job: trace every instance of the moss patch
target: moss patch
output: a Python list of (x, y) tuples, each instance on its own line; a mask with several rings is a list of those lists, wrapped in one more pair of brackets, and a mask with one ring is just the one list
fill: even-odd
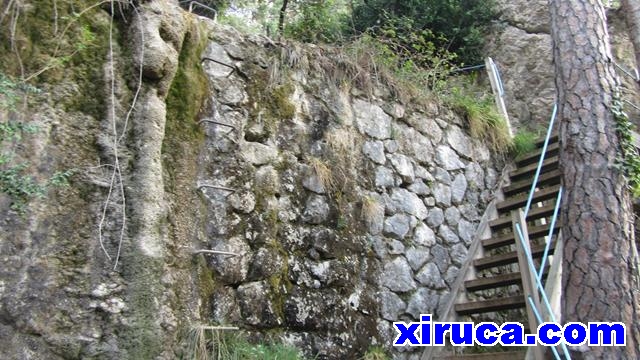
[(203, 29), (197, 27), (191, 23), (191, 29), (186, 35), (179, 58), (179, 65), (166, 99), (167, 109), (165, 132), (166, 136), (163, 145), (163, 154), (178, 155), (184, 148), (199, 145), (204, 141), (204, 133), (197, 123), (197, 119), (209, 93), (208, 81), (201, 65), (200, 56), (207, 44), (207, 37)]
[[(0, 25), (0, 69), (7, 74), (20, 78), (27, 78), (29, 82), (37, 86), (41, 84), (56, 84), (63, 81), (78, 85), (65, 89), (69, 92), (59, 104), (68, 111), (79, 111), (99, 118), (103, 115), (106, 96), (95, 96), (102, 93), (104, 88), (103, 65), (106, 61), (109, 44), (109, 15), (98, 6), (79, 0), (58, 1), (56, 9), (52, 1), (30, 1), (32, 6), (21, 9), (16, 28), (15, 34), (12, 38), (8, 20)], [(118, 41), (120, 31), (114, 24), (113, 35), (114, 42)], [(15, 13), (18, 7), (13, 7), (9, 13)], [(11, 47), (12, 41), (16, 47)]]
[(282, 121), (292, 119), (297, 111), (295, 105), (291, 102), (290, 98), (294, 91), (293, 85), (289, 82), (277, 85), (272, 85), (270, 77), (267, 71), (256, 66), (247, 86), (247, 91), (250, 100), (253, 105), (251, 109), (251, 120), (257, 121), (258, 118), (263, 121), (269, 135), (274, 133), (277, 129), (278, 124)]

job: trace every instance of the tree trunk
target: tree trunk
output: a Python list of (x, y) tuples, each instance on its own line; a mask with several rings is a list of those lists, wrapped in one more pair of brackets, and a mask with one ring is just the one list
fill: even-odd
[(621, 8), (625, 15), (627, 26), (629, 30), (629, 35), (633, 44), (634, 48), (636, 63), (636, 69), (640, 68), (640, 1), (636, 0), (621, 0)]
[(283, 3), (280, 9), (279, 14), (278, 31), (280, 36), (284, 35), (283, 34), (284, 28), (284, 24), (287, 6), (289, 1), (287, 0), (283, 0)]
[(616, 163), (620, 147), (611, 106), (617, 83), (611, 59), (605, 12), (599, 0), (549, 0), (551, 9), (553, 45), (559, 108), (562, 182), (565, 190), (562, 202), (562, 235), (564, 240), (562, 316), (565, 323), (570, 321), (589, 322), (600, 321), (625, 322), (627, 331), (626, 347), (583, 347), (571, 349), (573, 359), (638, 359), (640, 355), (640, 301), (638, 271), (638, 256), (634, 244), (632, 209), (626, 180)]

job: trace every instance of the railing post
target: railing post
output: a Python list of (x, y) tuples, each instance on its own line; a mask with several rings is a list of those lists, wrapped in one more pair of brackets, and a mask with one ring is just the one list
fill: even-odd
[(504, 117), (508, 130), (510, 137), (513, 138), (513, 133), (506, 107), (504, 99), (504, 90), (503, 86), (498, 69), (492, 58), (488, 57), (485, 60), (485, 66), (487, 70), (495, 100), (499, 113)]
[[(537, 309), (541, 309), (539, 295), (537, 289), (536, 282), (536, 271), (529, 266), (529, 261), (526, 254), (531, 254), (531, 249), (528, 235), (528, 231), (525, 217), (522, 208), (511, 212), (513, 232), (516, 239), (515, 243), (518, 257), (518, 262), (521, 276), (526, 307), (530, 330), (533, 334), (537, 332), (538, 321), (531, 303), (528, 299), (530, 297), (533, 301), (533, 303)], [(544, 360), (544, 349), (540, 346), (536, 346), (532, 349), (535, 360)]]

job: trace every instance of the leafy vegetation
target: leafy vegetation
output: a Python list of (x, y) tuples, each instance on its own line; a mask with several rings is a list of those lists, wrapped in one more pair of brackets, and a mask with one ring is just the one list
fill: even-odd
[(297, 15), (293, 20), (287, 24), (284, 30), (285, 36), (294, 39), (305, 42), (314, 43), (333, 43), (340, 42), (344, 37), (348, 30), (348, 16), (343, 7), (338, 6), (338, 0), (315, 1), (306, 0), (302, 2)]
[(640, 197), (640, 156), (638, 150), (635, 146), (632, 131), (635, 127), (630, 121), (627, 115), (624, 111), (622, 102), (619, 97), (614, 99), (612, 108), (620, 141), (621, 153), (617, 160), (624, 173), (628, 180), (628, 185), (633, 196)]
[[(29, 162), (15, 162), (15, 154), (10, 143), (20, 143), (25, 135), (36, 134), (39, 129), (36, 125), (14, 120), (5, 120), (0, 123), (0, 191), (11, 198), (11, 208), (21, 213), (24, 212), (26, 204), (32, 199), (38, 197), (44, 197), (49, 187), (69, 186), (68, 179), (73, 175), (74, 171), (70, 170), (55, 173), (51, 178), (43, 183), (35, 180), (29, 173)], [(16, 81), (0, 71), (0, 111), (15, 112), (17, 103), (30, 93), (39, 93), (38, 89), (22, 82)]]
[(513, 146), (513, 142), (509, 133), (506, 121), (496, 110), (493, 98), (486, 94), (471, 94), (459, 88), (453, 88), (445, 100), (453, 109), (465, 118), (468, 124), (471, 136), (482, 141), (491, 149), (495, 152), (501, 153), (509, 150)]
[(495, 16), (495, 8), (493, 0), (481, 1), (457, 0), (410, 0), (406, 1), (388, 0), (359, 1), (353, 10), (353, 25), (356, 33), (366, 32), (370, 29), (383, 28), (390, 23), (396, 25), (410, 22), (415, 29), (428, 30), (431, 34), (428, 40), (439, 48), (445, 49), (457, 55), (460, 62), (469, 63), (478, 61), (480, 56), (483, 44), (483, 34), (490, 22)]
[(365, 354), (361, 359), (362, 360), (386, 360), (390, 359), (390, 358), (386, 351), (380, 346), (374, 346), (370, 348), (369, 348)]
[(304, 358), (296, 348), (279, 343), (264, 343), (254, 344), (249, 342), (245, 334), (241, 332), (236, 332), (230, 333), (204, 327), (199, 327), (192, 330), (188, 337), (188, 342), (186, 351), (182, 358), (187, 360), (300, 360)]
[(523, 155), (532, 151), (536, 148), (536, 142), (539, 137), (537, 133), (524, 129), (525, 130), (520, 130), (514, 135), (513, 140), (512, 152), (516, 157)]

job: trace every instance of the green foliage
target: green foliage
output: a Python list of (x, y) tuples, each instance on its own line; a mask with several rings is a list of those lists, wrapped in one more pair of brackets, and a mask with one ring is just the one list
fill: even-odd
[(512, 152), (516, 157), (523, 155), (532, 151), (536, 148), (536, 142), (539, 136), (539, 135), (533, 132), (526, 130), (519, 130), (514, 136), (513, 141)]
[[(418, 100), (429, 94), (431, 90), (441, 88), (449, 74), (450, 60), (449, 53), (435, 50), (429, 46), (421, 47), (423, 40), (417, 40), (415, 47), (404, 40), (412, 38), (414, 35), (402, 35), (403, 39), (392, 38), (394, 33), (390, 33), (389, 37), (384, 39), (368, 34), (364, 34), (352, 42), (344, 46), (342, 50), (348, 59), (337, 69), (347, 73), (343, 80), (358, 87), (362, 90), (370, 92), (372, 88), (371, 78), (389, 87), (396, 98), (403, 102), (408, 102), (413, 99)], [(407, 49), (416, 47), (420, 49), (419, 53)], [(432, 67), (425, 67), (418, 64), (431, 64)], [(416, 54), (416, 60), (410, 58)]]
[(635, 146), (632, 132), (635, 127), (629, 120), (628, 116), (623, 110), (623, 106), (619, 97), (615, 97), (612, 106), (621, 148), (621, 153), (617, 160), (625, 175), (628, 180), (628, 186), (634, 197), (640, 197), (640, 156), (638, 150)]
[(386, 351), (380, 346), (374, 346), (370, 348), (369, 348), (365, 354), (361, 359), (362, 360), (386, 360), (390, 359), (390, 358)]
[(415, 29), (428, 29), (435, 35), (434, 40), (439, 40), (434, 44), (439, 48), (445, 48), (458, 55), (458, 60), (464, 63), (470, 63), (478, 61), (483, 47), (483, 34), (495, 15), (494, 1), (490, 0), (481, 1), (467, 0), (409, 0), (405, 1), (389, 0), (370, 0), (358, 2), (353, 11), (353, 23), (356, 33), (365, 32), (369, 29), (383, 27), (391, 20), (403, 22), (411, 21)]
[(336, 10), (339, 1), (333, 0), (304, 0), (299, 5), (299, 11), (297, 16), (285, 26), (285, 36), (304, 42), (317, 43), (333, 43), (338, 42), (343, 39), (343, 35), (346, 31), (346, 27), (348, 16), (346, 12)]
[(11, 208), (20, 212), (23, 212), (26, 205), (29, 200), (35, 197), (43, 197), (46, 193), (46, 186), (37, 183), (32, 177), (25, 174), (25, 171), (28, 165), (24, 163), (16, 165), (10, 165), (7, 157), (3, 156), (0, 159), (0, 191), (10, 196), (12, 200)]
[(373, 31), (369, 34), (378, 41), (385, 65), (395, 69), (397, 74), (403, 77), (412, 76), (417, 73), (427, 73), (426, 85), (431, 88), (437, 88), (450, 72), (457, 57), (455, 53), (450, 52), (444, 47), (437, 45), (447, 40), (438, 35), (434, 34), (431, 30), (418, 28), (414, 26), (414, 21), (408, 18), (388, 18), (378, 31)]
[(244, 338), (240, 336), (237, 336), (231, 339), (230, 346), (232, 349), (230, 359), (245, 360), (299, 360), (303, 358), (302, 357), (297, 349), (281, 344), (251, 344)]
[[(35, 87), (16, 80), (8, 76), (2, 72), (0, 72), (0, 109), (15, 110), (16, 104), (22, 97), (24, 94), (31, 93), (38, 93), (41, 91)], [(9, 124), (5, 123), (0, 125), (0, 139), (2, 139), (6, 131), (11, 130), (3, 127)]]
[(70, 185), (69, 180), (71, 176), (72, 176), (76, 173), (76, 169), (68, 169), (70, 170), (56, 172), (52, 176), (48, 181), (48, 185), (56, 187), (67, 187)]
[(204, 328), (194, 328), (188, 336), (187, 351), (181, 358), (187, 360), (301, 360), (303, 358), (299, 351), (295, 348), (278, 343), (269, 343), (253, 344), (248, 341), (246, 335), (241, 332), (235, 332), (231, 333), (217, 330), (211, 330)]
[[(21, 142), (24, 135), (33, 134), (40, 130), (35, 125), (19, 121), (8, 120), (0, 122), (0, 168), (0, 192), (4, 193), (10, 197), (12, 201), (11, 208), (21, 213), (25, 210), (27, 202), (36, 197), (44, 197), (49, 186), (57, 187), (68, 185), (68, 179), (73, 174), (72, 170), (57, 173), (45, 183), (40, 183), (28, 174), (29, 163), (14, 163), (14, 152), (6, 150), (4, 145), (8, 142)], [(0, 72), (0, 110), (16, 112), (16, 103), (31, 93), (38, 93), (39, 89), (29, 85), (16, 81)]]
[(464, 116), (468, 123), (471, 136), (484, 142), (489, 148), (498, 153), (504, 152), (511, 148), (513, 143), (505, 120), (497, 111), (493, 100), (491, 96), (484, 94), (479, 95), (477, 94), (472, 95), (459, 88), (453, 88), (451, 92), (445, 99), (446, 103), (455, 111)]

